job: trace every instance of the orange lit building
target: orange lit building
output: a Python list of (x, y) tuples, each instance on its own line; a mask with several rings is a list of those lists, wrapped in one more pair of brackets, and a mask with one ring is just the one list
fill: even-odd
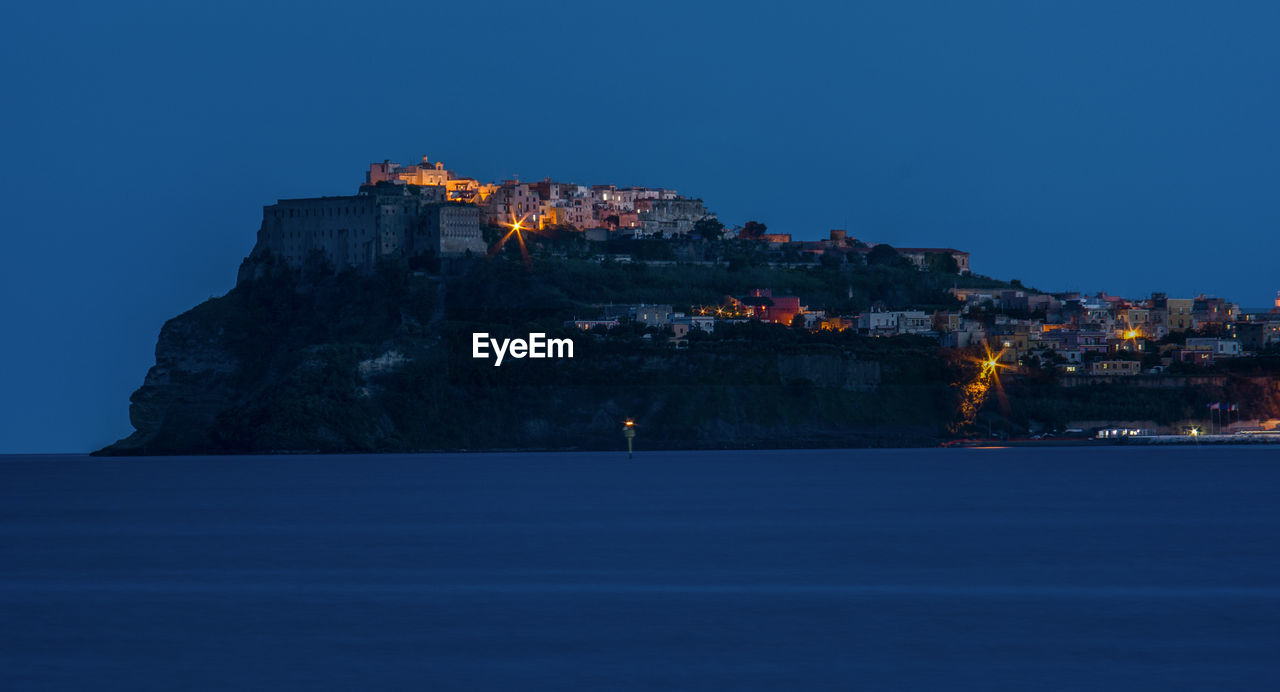
[(804, 312), (797, 296), (773, 296), (771, 289), (752, 289), (748, 295), (740, 298), (730, 296), (728, 300), (734, 310), (746, 314), (755, 319), (789, 326), (797, 314)]

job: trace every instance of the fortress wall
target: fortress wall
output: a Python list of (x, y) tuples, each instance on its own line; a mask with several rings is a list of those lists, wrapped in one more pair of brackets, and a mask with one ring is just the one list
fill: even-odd
[(281, 200), (278, 204), (265, 207), (262, 230), (259, 241), (274, 255), (281, 257), (291, 266), (300, 267), (312, 251), (318, 250), (325, 253), (335, 267), (360, 267), (372, 264), (379, 233), (379, 215), (373, 198), (363, 196), (293, 200)]
[(404, 193), (397, 189), (391, 194), (363, 194), (354, 196), (283, 200), (265, 208), (257, 246), (283, 259), (289, 266), (301, 268), (312, 251), (323, 252), (335, 269), (371, 270), (380, 257), (431, 253), (445, 254), (483, 253), (486, 248), (479, 226), (479, 209), (471, 204), (441, 202), (438, 194)]

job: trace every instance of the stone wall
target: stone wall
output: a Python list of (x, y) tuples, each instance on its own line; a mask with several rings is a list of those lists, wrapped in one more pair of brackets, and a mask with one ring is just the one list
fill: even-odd
[(362, 186), (360, 194), (352, 196), (289, 199), (264, 207), (262, 225), (250, 260), (268, 255), (279, 258), (291, 267), (301, 268), (313, 253), (320, 252), (335, 270), (352, 269), (369, 272), (383, 257), (412, 256), (425, 254), (454, 255), (485, 252), (485, 246), (479, 226), (479, 210), (471, 204), (443, 202), (444, 188), (382, 184)]
[(638, 235), (651, 236), (660, 232), (665, 237), (690, 233), (697, 221), (709, 215), (700, 200), (681, 199), (641, 200), (636, 205), (639, 215), (640, 226)]

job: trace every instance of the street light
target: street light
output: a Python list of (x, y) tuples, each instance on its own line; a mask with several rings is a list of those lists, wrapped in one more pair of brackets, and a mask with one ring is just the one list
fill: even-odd
[(635, 435), (635, 424), (633, 419), (625, 419), (623, 434), (627, 441), (628, 449), (628, 458), (630, 461), (633, 457), (633, 442)]

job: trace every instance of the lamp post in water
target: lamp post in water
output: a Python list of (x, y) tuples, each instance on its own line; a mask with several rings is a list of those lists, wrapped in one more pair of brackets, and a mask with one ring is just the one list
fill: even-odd
[(623, 434), (627, 441), (628, 449), (628, 458), (630, 461), (633, 457), (633, 441), (635, 436), (634, 421), (633, 419), (627, 419), (624, 423), (624, 427)]

